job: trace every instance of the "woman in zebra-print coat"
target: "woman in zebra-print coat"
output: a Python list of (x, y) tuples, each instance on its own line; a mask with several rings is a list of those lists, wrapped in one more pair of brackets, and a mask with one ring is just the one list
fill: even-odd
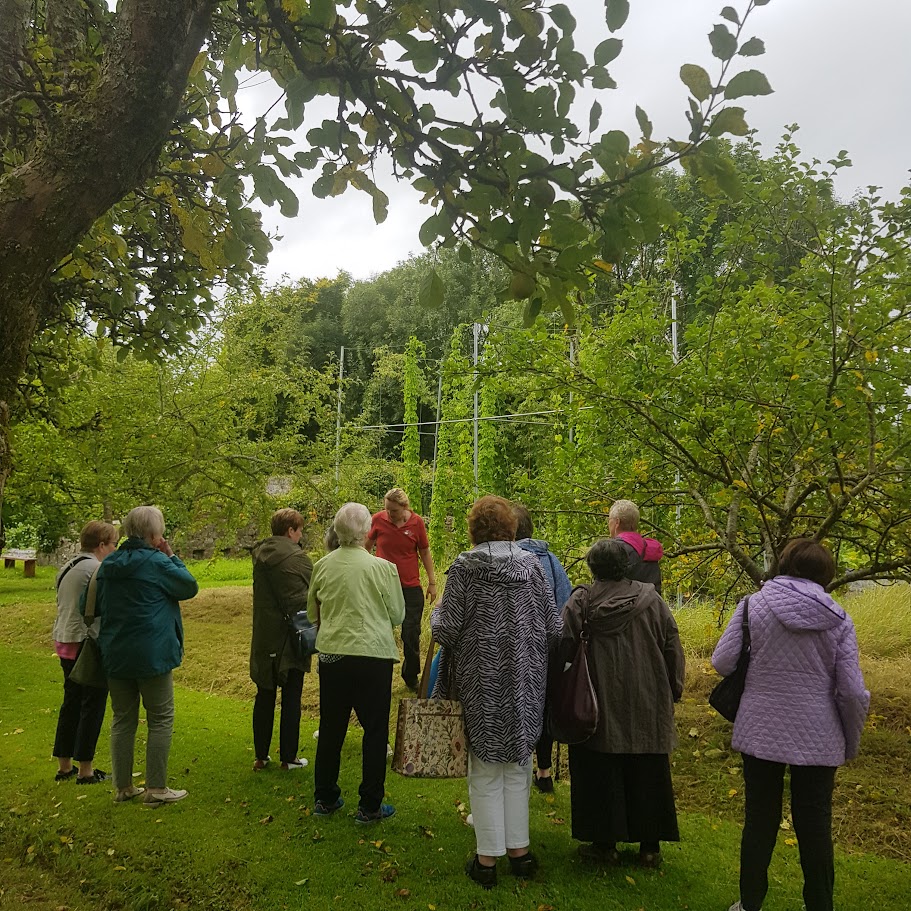
[(542, 730), (549, 649), (560, 639), (561, 622), (554, 599), (537, 559), (514, 544), (516, 519), (508, 500), (488, 495), (475, 502), (468, 517), (469, 533), (474, 548), (460, 555), (449, 570), (442, 600), (431, 618), (431, 631), (444, 650), (434, 695), (462, 701), (469, 748), (468, 784), (478, 850), (466, 869), (470, 878), (489, 889), (496, 883), (496, 858), (508, 853), (512, 873), (523, 878), (532, 876), (538, 864), (529, 847), (528, 804), (532, 772), (531, 755)]

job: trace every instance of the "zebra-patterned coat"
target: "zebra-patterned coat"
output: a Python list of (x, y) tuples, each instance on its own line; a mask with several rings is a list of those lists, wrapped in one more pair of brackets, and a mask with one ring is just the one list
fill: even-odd
[(433, 636), (444, 649), (434, 696), (462, 700), (469, 746), (480, 759), (489, 762), (523, 762), (530, 756), (542, 731), (549, 650), (560, 638), (562, 626), (556, 603), (536, 557), (510, 542), (488, 542), (460, 555), (449, 570), (442, 600), (430, 619)]

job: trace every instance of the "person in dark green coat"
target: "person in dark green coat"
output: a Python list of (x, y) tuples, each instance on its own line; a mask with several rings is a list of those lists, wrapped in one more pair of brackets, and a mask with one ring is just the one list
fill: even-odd
[[(97, 641), (108, 682), (113, 717), (110, 736), (115, 802), (127, 801), (145, 792), (145, 803), (158, 806), (185, 798), (186, 790), (167, 787), (167, 767), (173, 729), (174, 710), (173, 669), (180, 665), (183, 653), (183, 628), (179, 602), (194, 597), (199, 590), (197, 582), (164, 539), (165, 525), (161, 511), (152, 506), (139, 506), (130, 511), (122, 523), (127, 540), (101, 564), (97, 572), (96, 614), (102, 619)], [(145, 789), (132, 785), (135, 738), (138, 726), (140, 699), (146, 710), (147, 734)]]
[(270, 761), (269, 752), (272, 739), (277, 689), (282, 690), (279, 736), (279, 754), (282, 770), (301, 769), (309, 763), (298, 756), (302, 690), (305, 671), (310, 670), (310, 657), (302, 661), (295, 655), (286, 618), (306, 609), (313, 564), (301, 547), (303, 516), (294, 509), (282, 509), (273, 514), (271, 522), (272, 536), (258, 543), (252, 548), (253, 566), (253, 627), (250, 660), (250, 675), (257, 688), (253, 713), (254, 771), (262, 770)]

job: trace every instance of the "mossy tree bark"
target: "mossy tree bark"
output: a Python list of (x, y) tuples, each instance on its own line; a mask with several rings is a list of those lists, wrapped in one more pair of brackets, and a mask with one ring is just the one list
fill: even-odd
[[(51, 119), (28, 159), (0, 179), (0, 501), (12, 464), (9, 442), (9, 408), (36, 332), (44, 317), (53, 315), (56, 303), (49, 291), (48, 278), (55, 266), (78, 244), (99, 216), (141, 184), (154, 166), (177, 113), (190, 70), (207, 34), (215, 2), (211, 0), (123, 0), (95, 83), (85, 96), (68, 104), (60, 115)], [(0, 43), (0, 100), (13, 94), (17, 69), (23, 61), (21, 43), (16, 40), (28, 6), (20, 0), (0, 0), (0, 30), (6, 37)]]

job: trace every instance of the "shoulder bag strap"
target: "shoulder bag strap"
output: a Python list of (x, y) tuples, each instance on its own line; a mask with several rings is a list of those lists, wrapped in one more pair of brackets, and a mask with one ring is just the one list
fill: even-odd
[(435, 641), (431, 635), (421, 677), (420, 687), (417, 698), (422, 699), (428, 698), (428, 691), (430, 672), (435, 650)]
[(67, 564), (56, 581), (55, 586), (58, 591), (65, 577), (74, 566), (83, 561), (89, 559), (89, 554), (78, 554)]
[(742, 619), (742, 637), (741, 656), (748, 658), (751, 651), (751, 636), (749, 626), (749, 614), (748, 612), (749, 598), (747, 595), (744, 602), (744, 609)]
[(100, 563), (93, 573), (88, 584), (87, 590), (84, 619), (87, 626), (91, 626), (94, 621), (97, 598), (97, 578), (100, 567)]

